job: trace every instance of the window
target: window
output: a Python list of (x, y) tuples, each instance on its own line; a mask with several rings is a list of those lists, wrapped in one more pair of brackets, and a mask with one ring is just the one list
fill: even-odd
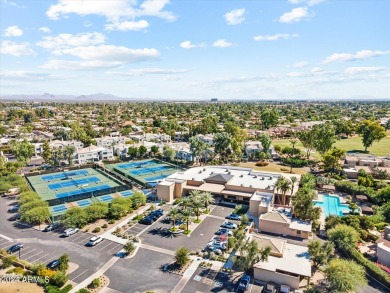
[(300, 235), (302, 234), (302, 231), (298, 230), (297, 229), (297, 234)]

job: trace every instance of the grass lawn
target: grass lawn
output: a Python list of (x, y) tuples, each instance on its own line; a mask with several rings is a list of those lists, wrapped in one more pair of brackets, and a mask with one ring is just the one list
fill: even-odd
[[(270, 162), (269, 165), (262, 167), (255, 166), (255, 163), (257, 162), (249, 162), (245, 163), (243, 162), (238, 164), (238, 166), (248, 168), (252, 168), (259, 171), (268, 172), (285, 173), (289, 173), (290, 169), (290, 167), (277, 164), (274, 162)], [(296, 174), (303, 174), (308, 172), (303, 168), (293, 168), (293, 173)], [(284, 168), (289, 170), (287, 171), (282, 171), (281, 168)]]
[[(357, 150), (364, 151), (364, 148), (362, 144), (361, 137), (355, 136), (351, 138), (338, 140), (334, 145), (336, 147), (348, 151), (352, 151)], [(372, 154), (379, 156), (385, 156), (390, 154), (390, 132), (388, 131), (386, 137), (379, 142), (374, 142), (372, 146), (367, 150)], [(291, 146), (289, 140), (273, 140), (273, 145), (280, 145), (280, 147)], [(305, 154), (305, 151), (301, 143), (299, 141), (296, 143), (296, 147), (301, 149)], [(320, 153), (315, 152), (310, 155), (316, 159), (320, 159)]]

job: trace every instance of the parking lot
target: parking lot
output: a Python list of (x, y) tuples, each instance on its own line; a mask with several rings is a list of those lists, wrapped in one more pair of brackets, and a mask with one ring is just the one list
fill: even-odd
[[(70, 279), (77, 283), (82, 281), (95, 272), (101, 267), (123, 247), (121, 244), (105, 239), (95, 246), (91, 247), (86, 246), (86, 244), (92, 236), (92, 234), (81, 232), (81, 231), (69, 237), (60, 237), (60, 231), (42, 232), (16, 222), (6, 220), (14, 214), (7, 213), (8, 207), (16, 201), (4, 198), (0, 198), (0, 232), (4, 237), (0, 237), (0, 247), (6, 249), (12, 245), (21, 242), (24, 246), (20, 253), (21, 259), (34, 263), (40, 262), (46, 264), (51, 261), (59, 258), (63, 253), (68, 253), (70, 258), (70, 262), (75, 263), (77, 268), (70, 275)], [(19, 252), (16, 252), (15, 255), (19, 256)], [(12, 237), (12, 241), (6, 240)]]
[(109, 289), (113, 289), (122, 292), (144, 292), (148, 291), (159, 292), (171, 292), (181, 278), (181, 276), (174, 274), (164, 273), (161, 268), (165, 264), (169, 263), (173, 260), (172, 256), (153, 251), (140, 248), (134, 258), (128, 259), (119, 259), (105, 274), (110, 280)]
[[(199, 267), (192, 276), (186, 285), (181, 292), (184, 293), (212, 292), (237, 292), (238, 284), (242, 274), (235, 274), (235, 275), (210, 269), (201, 268)], [(253, 282), (253, 278), (246, 293), (260, 293), (263, 289), (263, 285), (259, 283)]]

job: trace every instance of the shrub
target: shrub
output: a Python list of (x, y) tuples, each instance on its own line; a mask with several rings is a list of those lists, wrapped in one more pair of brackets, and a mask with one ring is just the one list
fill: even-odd
[(255, 165), (259, 167), (261, 167), (269, 165), (269, 163), (265, 161), (259, 161), (258, 163), (257, 161)]
[(125, 251), (128, 255), (134, 252), (135, 248), (134, 243), (130, 241), (129, 241), (123, 246), (125, 247), (123, 247)]
[(77, 293), (90, 293), (90, 291), (84, 288), (81, 289), (76, 292)]
[(108, 228), (108, 227), (107, 223), (104, 224), (100, 227), (104, 229)]
[(58, 287), (62, 287), (67, 281), (68, 280), (68, 276), (63, 272), (59, 271), (61, 272), (54, 273), (56, 274), (51, 278), (51, 283), (56, 286)]
[(88, 288), (95, 289), (93, 288), (97, 288), (99, 287), (101, 283), (99, 278), (95, 278), (88, 286)]
[(179, 266), (181, 267), (188, 263), (189, 259), (190, 260), (189, 256), (189, 252), (187, 248), (183, 247), (181, 247), (176, 251), (175, 256), (175, 263)]
[(15, 256), (8, 256), (2, 259), (2, 268), (5, 268), (3, 269), (10, 267), (12, 265), (15, 260)]
[(114, 224), (115, 222), (115, 220), (114, 219), (110, 219), (108, 223), (110, 224)]
[(97, 227), (93, 229), (92, 233), (97, 233), (101, 231), (101, 228), (99, 227)]
[(13, 268), (7, 271), (6, 273), (8, 274), (12, 274), (23, 275), (25, 272), (23, 268), (19, 267), (14, 267), (16, 268)]

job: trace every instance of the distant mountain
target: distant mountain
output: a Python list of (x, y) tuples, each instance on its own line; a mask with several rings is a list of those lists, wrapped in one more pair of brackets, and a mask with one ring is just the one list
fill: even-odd
[(110, 94), (99, 93), (95, 94), (83, 95), (78, 96), (74, 95), (61, 95), (45, 93), (41, 95), (4, 95), (0, 97), (0, 101), (3, 100), (7, 100), (30, 101), (48, 101), (57, 102), (61, 101), (75, 102), (79, 101), (81, 102), (86, 101), (90, 102), (113, 101), (123, 100), (126, 98), (121, 98), (117, 96)]

